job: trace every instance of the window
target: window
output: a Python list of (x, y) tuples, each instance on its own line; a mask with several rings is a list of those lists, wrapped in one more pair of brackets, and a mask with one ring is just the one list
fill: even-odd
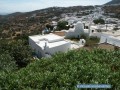
[(95, 30), (92, 30), (92, 34), (94, 31)]

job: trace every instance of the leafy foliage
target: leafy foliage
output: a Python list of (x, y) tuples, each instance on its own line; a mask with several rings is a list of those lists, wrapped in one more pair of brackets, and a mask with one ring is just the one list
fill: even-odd
[(62, 21), (58, 22), (58, 24), (57, 26), (58, 30), (69, 29), (69, 27), (65, 26), (69, 23), (66, 21)]
[[(25, 68), (22, 69), (15, 73), (10, 74), (6, 74), (4, 73), (0, 74), (0, 86), (2, 89), (13, 90), (57, 90), (73, 90), (75, 89), (77, 84), (110, 84), (112, 85), (112, 89), (110, 90), (119, 90), (120, 88), (120, 79), (119, 81), (120, 75), (119, 76), (120, 70), (120, 51), (108, 51), (99, 49), (95, 49), (91, 51), (84, 50), (70, 51), (67, 53), (59, 53), (55, 54), (52, 58), (42, 58), (42, 59), (30, 64)], [(4, 78), (3, 76), (4, 74)]]
[(105, 24), (105, 21), (102, 19), (97, 19), (93, 21), (95, 24)]
[(13, 58), (14, 57), (12, 57), (8, 54), (1, 54), (0, 57), (0, 71), (9, 72), (13, 71), (13, 70), (17, 69), (15, 62)]
[[(28, 45), (27, 45), (25, 40), (21, 41), (23, 40), (9, 40), (4, 39), (0, 40), (0, 53), (1, 57), (0, 56), (0, 61), (1, 63), (3, 59), (7, 64), (8, 61), (12, 59), (17, 65), (17, 66), (22, 67), (24, 67), (29, 63), (32, 56), (32, 51)], [(2, 58), (2, 57), (6, 55), (7, 52), (7, 55), (10, 55), (7, 57)]]

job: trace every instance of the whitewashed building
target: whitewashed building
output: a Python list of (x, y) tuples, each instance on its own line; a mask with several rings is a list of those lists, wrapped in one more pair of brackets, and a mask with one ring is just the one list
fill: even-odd
[(90, 26), (88, 32), (89, 30), (88, 34), (89, 32), (89, 36), (93, 36), (98, 37), (100, 38), (102, 33), (106, 32), (110, 32), (114, 30), (116, 24), (106, 24), (102, 25), (92, 25)]
[(39, 58), (44, 57), (47, 55), (52, 55), (56, 53), (57, 52), (67, 52), (71, 47), (71, 43), (67, 41), (65, 41), (63, 37), (53, 34), (48, 34), (46, 35), (41, 35), (29, 36), (29, 44), (35, 52), (36, 54)]
[(112, 45), (120, 47), (120, 31), (115, 31), (117, 32), (104, 32), (101, 36), (100, 41), (100, 45), (102, 43), (106, 43)]
[(52, 21), (51, 24), (53, 26), (57, 26), (58, 23), (56, 21)]
[(68, 38), (80, 38), (81, 35), (84, 34), (84, 25), (80, 22), (76, 22), (78, 23), (74, 24), (74, 27), (69, 29), (70, 30), (66, 30), (65, 33), (65, 37)]

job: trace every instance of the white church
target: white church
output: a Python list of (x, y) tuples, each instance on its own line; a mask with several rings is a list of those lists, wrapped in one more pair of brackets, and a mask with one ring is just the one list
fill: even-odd
[(80, 38), (81, 35), (84, 34), (84, 26), (80, 21), (75, 24), (72, 25), (75, 27), (68, 29), (70, 30), (64, 30), (65, 32), (65, 38)]

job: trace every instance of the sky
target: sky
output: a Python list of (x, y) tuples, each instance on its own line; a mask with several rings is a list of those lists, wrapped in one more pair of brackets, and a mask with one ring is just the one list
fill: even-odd
[(101, 5), (106, 3), (107, 2), (112, 1), (110, 0), (0, 0), (0, 11), (1, 15), (2, 13), (6, 13), (21, 12), (27, 12), (41, 9), (49, 7), (57, 6), (64, 7), (73, 6), (84, 5), (82, 6), (91, 5)]

